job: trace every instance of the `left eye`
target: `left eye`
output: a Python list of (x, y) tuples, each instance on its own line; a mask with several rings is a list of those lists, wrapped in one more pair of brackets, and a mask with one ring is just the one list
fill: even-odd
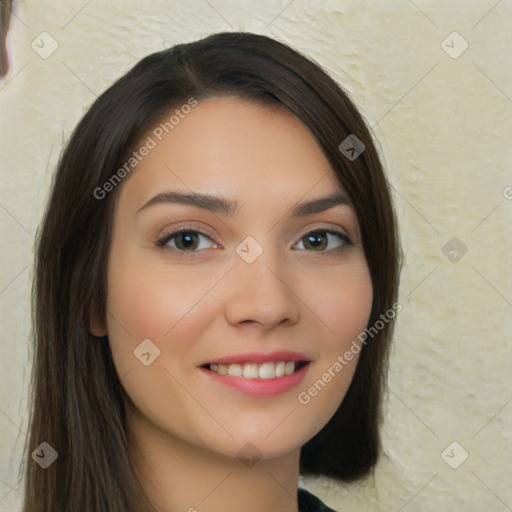
[[(304, 240), (303, 247), (307, 250), (318, 252), (324, 252), (352, 244), (349, 238), (346, 234), (332, 230), (320, 229), (309, 232), (303, 236), (298, 244), (294, 248)], [(166, 246), (179, 251), (191, 253), (209, 247), (200, 247), (199, 239), (203, 238), (212, 242), (211, 237), (199, 231), (190, 229), (181, 229), (165, 235), (155, 243), (158, 246)], [(334, 247), (326, 248), (336, 236), (340, 242)]]
[[(328, 245), (332, 237), (336, 237), (342, 241), (337, 246), (329, 248), (328, 250), (332, 250), (343, 246), (352, 244), (349, 237), (343, 233), (332, 230), (327, 230), (324, 229), (312, 231), (303, 236), (300, 241), (307, 240), (307, 245), (313, 246), (313, 250), (306, 247), (306, 250), (312, 250), (316, 252), (325, 252), (325, 246)], [(316, 250), (320, 248), (320, 251)], [(324, 243), (323, 238), (325, 241)]]

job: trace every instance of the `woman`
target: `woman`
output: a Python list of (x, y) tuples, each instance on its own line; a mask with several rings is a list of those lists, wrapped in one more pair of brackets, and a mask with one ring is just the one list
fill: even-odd
[(319, 66), (280, 42), (249, 33), (222, 33), (147, 56), (100, 96), (80, 121), (59, 163), (48, 207), (38, 235), (33, 303), (35, 348), (31, 424), (27, 451), (25, 512), (246, 511), (297, 512), (331, 510), (297, 484), (299, 475), (324, 475), (348, 482), (369, 474), (379, 455), (379, 413), (388, 351), (397, 305), (399, 262), (396, 222), (388, 187), (374, 144), (359, 112), (338, 85)]

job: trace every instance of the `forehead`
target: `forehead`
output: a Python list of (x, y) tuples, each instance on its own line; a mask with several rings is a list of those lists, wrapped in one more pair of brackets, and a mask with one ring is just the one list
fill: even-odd
[[(322, 192), (342, 191), (318, 143), (307, 127), (292, 113), (283, 107), (246, 101), (231, 96), (200, 102), (186, 113), (173, 117), (174, 124), (159, 124), (146, 135), (143, 140), (152, 140), (152, 148), (137, 165), (135, 170), (123, 186), (122, 195), (139, 204), (153, 195), (169, 188), (187, 188), (200, 192), (210, 193), (215, 192), (243, 201), (258, 198), (269, 204), (276, 201), (281, 202), (286, 197), (300, 199), (311, 191), (317, 195)], [(174, 114), (174, 110), (161, 121), (165, 123)], [(167, 126), (167, 130), (162, 130), (162, 126)]]

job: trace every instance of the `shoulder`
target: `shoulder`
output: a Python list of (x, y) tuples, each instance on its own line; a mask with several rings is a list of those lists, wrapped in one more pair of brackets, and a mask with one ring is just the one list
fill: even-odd
[(299, 512), (337, 512), (332, 509), (328, 507), (323, 503), (316, 497), (305, 489), (299, 488), (298, 491), (298, 500)]

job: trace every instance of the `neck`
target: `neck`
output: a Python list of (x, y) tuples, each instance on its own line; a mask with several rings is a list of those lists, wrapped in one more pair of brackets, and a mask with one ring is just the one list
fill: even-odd
[(253, 463), (220, 454), (180, 439), (157, 429), (135, 414), (128, 414), (128, 432), (130, 443), (130, 453), (136, 473), (146, 494), (159, 512), (212, 512), (220, 510), (224, 512), (239, 512), (241, 508), (246, 512), (297, 512), (297, 489), (298, 485), (300, 449), (280, 457), (269, 459), (262, 458)]

